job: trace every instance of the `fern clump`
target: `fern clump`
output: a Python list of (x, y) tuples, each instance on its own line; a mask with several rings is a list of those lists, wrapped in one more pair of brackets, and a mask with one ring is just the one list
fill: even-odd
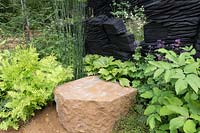
[(11, 128), (18, 129), (20, 121), (25, 121), (29, 118), (34, 115), (34, 111), (40, 109), (48, 103), (48, 101), (53, 100), (53, 89), (60, 83), (72, 79), (73, 73), (71, 67), (69, 67), (66, 69), (61, 66), (56, 60), (54, 56), (49, 56), (44, 58), (40, 60), (37, 53), (35, 48), (30, 47), (25, 49), (17, 48), (11, 52), (5, 51), (0, 53), (0, 129), (5, 130)]

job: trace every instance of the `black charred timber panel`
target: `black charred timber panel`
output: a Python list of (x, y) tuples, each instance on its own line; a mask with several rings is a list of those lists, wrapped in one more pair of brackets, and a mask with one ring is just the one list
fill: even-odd
[[(143, 1), (143, 5), (145, 10), (145, 14), (149, 23), (144, 27), (145, 35), (144, 46), (145, 44), (144, 49), (148, 47), (145, 45), (153, 45), (153, 41), (155, 43), (157, 42), (156, 41), (161, 39), (165, 41), (165, 43), (170, 50), (170, 44), (174, 42), (176, 39), (180, 39), (182, 44), (182, 46), (186, 46), (188, 44), (193, 44), (195, 48), (199, 49), (198, 51), (200, 51), (200, 46), (198, 34), (199, 29), (200, 15), (200, 0), (152, 0), (151, 2), (145, 3), (145, 0)], [(157, 28), (159, 27), (155, 27), (155, 23), (161, 26), (160, 34), (158, 29)], [(149, 49), (147, 50), (143, 50), (146, 51), (151, 50)], [(148, 43), (152, 43), (152, 44), (148, 44)], [(154, 31), (156, 32), (151, 32)]]
[(111, 19), (110, 19), (104, 23), (104, 27), (107, 34), (114, 35), (124, 34), (128, 31), (127, 30), (122, 19), (117, 19), (113, 18)]
[(118, 19), (113, 17), (111, 14), (112, 6), (111, 8), (112, 2), (112, 0), (88, 0), (88, 7), (93, 9), (94, 15), (94, 17), (90, 18), (86, 21), (86, 52), (89, 54), (98, 54), (106, 56), (112, 56), (118, 59), (125, 60), (123, 61), (128, 60), (132, 58), (133, 51), (135, 50), (136, 46), (135, 40), (133, 34), (128, 34), (126, 28), (122, 19)]
[(135, 35), (127, 33), (125, 34), (115, 36), (117, 35), (109, 35), (109, 38), (112, 44), (117, 46), (121, 51), (132, 52), (135, 50), (136, 46), (134, 36)]
[[(157, 47), (157, 41), (162, 39), (165, 43), (166, 48), (172, 49), (171, 45), (176, 39), (180, 39), (182, 44), (181, 46), (185, 46), (189, 44), (194, 46), (197, 50), (198, 54), (196, 55), (200, 55), (200, 0), (114, 0), (117, 2), (122, 2), (127, 1), (131, 3), (132, 7), (137, 6), (143, 6), (145, 10), (145, 14), (147, 18), (147, 23), (144, 28), (144, 40), (142, 44), (144, 52), (153, 52)], [(105, 37), (99, 39), (93, 36), (97, 42), (103, 40), (102, 45), (108, 41), (107, 45), (115, 45), (118, 47), (113, 49), (118, 49), (118, 51), (123, 50), (127, 51), (123, 48), (120, 48), (120, 46), (128, 46), (133, 43), (122, 45), (117, 43), (113, 43), (113, 39), (118, 37), (118, 42), (120, 42), (119, 34), (126, 34), (121, 23), (114, 19), (110, 13), (112, 9), (111, 4), (112, 6), (112, 0), (88, 0), (88, 6), (94, 9), (94, 16), (97, 17), (103, 14), (107, 16), (109, 19), (104, 21), (105, 26), (100, 27), (102, 35), (104, 32), (107, 39), (101, 39)], [(95, 36), (101, 35), (93, 29), (93, 33), (89, 34), (90, 36), (94, 34), (99, 34)], [(132, 51), (131, 47), (130, 47), (129, 51)], [(86, 43), (89, 45), (91, 43)], [(101, 45), (98, 47), (97, 48), (101, 47)], [(121, 42), (123, 42), (122, 38)]]

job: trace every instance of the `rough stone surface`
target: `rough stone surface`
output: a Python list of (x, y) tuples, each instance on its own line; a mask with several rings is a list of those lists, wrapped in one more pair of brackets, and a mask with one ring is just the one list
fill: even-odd
[(93, 77), (88, 77), (67, 83), (63, 85), (56, 88), (55, 93), (54, 91), (58, 115), (61, 123), (69, 133), (111, 133), (114, 125), (117, 120), (128, 112), (130, 106), (133, 101), (137, 91), (132, 88), (123, 88), (118, 84), (104, 81), (95, 76), (91, 76)]

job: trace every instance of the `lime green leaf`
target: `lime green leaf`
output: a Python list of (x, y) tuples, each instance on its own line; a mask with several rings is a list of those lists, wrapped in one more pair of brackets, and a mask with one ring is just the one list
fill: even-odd
[(166, 83), (168, 83), (170, 81), (172, 74), (175, 74), (171, 72), (173, 71), (169, 70), (166, 70), (164, 77)]
[(186, 79), (186, 80), (193, 90), (194, 90), (197, 94), (200, 87), (200, 79), (197, 75), (193, 74), (191, 74), (187, 76)]
[(183, 116), (188, 117), (189, 117), (189, 113), (187, 108), (183, 107), (181, 107), (173, 105), (167, 105), (167, 108), (172, 111)]
[(102, 75), (106, 75), (105, 76), (109, 75), (109, 71), (103, 68), (101, 69), (100, 69), (98, 73)]
[(175, 84), (175, 86), (176, 94), (180, 94), (186, 90), (188, 86), (188, 83), (183, 79), (178, 79)]
[(156, 125), (156, 121), (157, 117), (156, 119), (157, 115), (155, 114), (153, 114), (149, 116), (147, 120), (147, 122), (151, 129), (154, 129)]
[(169, 110), (167, 106), (163, 106), (160, 110), (160, 114), (159, 112), (160, 116), (164, 116), (173, 114), (174, 112), (170, 110)]
[(157, 67), (161, 69), (171, 69), (172, 68), (171, 64), (163, 61), (149, 61), (149, 65), (150, 64)]
[(152, 65), (149, 65), (145, 70), (144, 74), (145, 72), (145, 74), (151, 72), (155, 71), (155, 70), (158, 68)]
[(171, 96), (169, 97), (165, 97), (165, 98), (168, 102), (167, 106), (168, 105), (174, 105), (179, 106), (183, 105), (183, 104), (182, 100), (174, 96), (173, 97)]
[(186, 120), (186, 118), (184, 117), (176, 117), (178, 118), (171, 119), (170, 122), (170, 127), (169, 125), (170, 131), (172, 130), (175, 130), (183, 126)]
[(160, 76), (164, 71), (164, 69), (159, 69), (155, 71), (154, 75), (154, 79)]
[(194, 118), (193, 119), (198, 121), (199, 123), (200, 121), (200, 115), (195, 114), (191, 114), (190, 118)]
[(195, 73), (196, 75), (197, 71), (198, 67), (199, 69), (199, 63), (196, 62), (194, 63), (189, 64), (184, 67), (184, 73), (188, 74), (189, 73)]
[(182, 69), (173, 69), (173, 73), (174, 72), (171, 78), (180, 79), (184, 79), (185, 77), (185, 75)]
[(159, 88), (155, 87), (153, 89), (153, 94), (157, 96), (160, 96), (162, 92)]
[(184, 125), (183, 128), (184, 132), (187, 133), (195, 133), (196, 131), (196, 125), (194, 121), (192, 120), (187, 120)]
[(130, 81), (126, 78), (119, 78), (119, 81), (122, 86), (126, 86), (126, 87), (130, 86)]
[(144, 113), (145, 115), (149, 115), (156, 112), (156, 106), (152, 105), (150, 105), (145, 109)]
[(147, 99), (149, 99), (153, 97), (153, 91), (146, 91), (146, 92), (140, 95), (140, 97)]

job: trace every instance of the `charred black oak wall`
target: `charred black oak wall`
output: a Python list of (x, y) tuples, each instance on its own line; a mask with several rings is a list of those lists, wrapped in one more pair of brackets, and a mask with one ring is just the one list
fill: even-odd
[[(143, 48), (143, 52), (150, 52), (155, 50), (155, 45), (159, 39), (165, 42), (165, 48), (172, 49), (171, 44), (177, 39), (181, 39), (181, 46), (193, 45), (200, 54), (200, 0), (126, 0), (131, 3), (133, 7), (137, 5), (138, 6), (143, 6), (145, 10), (145, 14), (147, 18), (147, 23), (144, 27), (144, 41), (141, 43)], [(90, 18), (86, 21), (86, 47), (87, 53), (94, 54), (111, 55), (119, 59), (126, 60), (130, 58), (136, 46), (133, 34), (127, 33), (126, 27), (124, 25), (123, 20), (114, 18), (110, 13), (112, 10), (112, 0), (88, 0), (88, 7), (94, 10), (93, 11), (94, 17)], [(117, 1), (120, 2), (120, 0)]]

